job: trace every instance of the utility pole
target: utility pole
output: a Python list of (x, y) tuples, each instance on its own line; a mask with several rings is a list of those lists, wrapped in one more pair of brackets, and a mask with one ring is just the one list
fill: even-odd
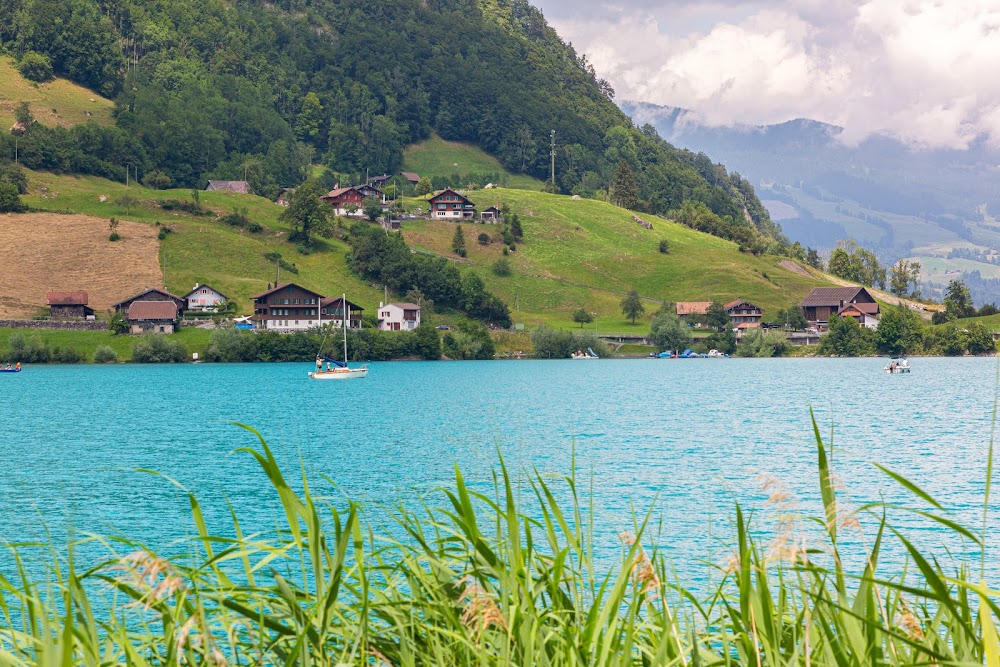
[(555, 148), (556, 136), (556, 132), (553, 128), (551, 132), (551, 148), (550, 152), (551, 162), (551, 189), (552, 193), (555, 193), (555, 160), (556, 152)]
[(275, 287), (277, 287), (279, 283), (280, 275), (280, 256), (275, 259), (276, 265), (276, 272)]

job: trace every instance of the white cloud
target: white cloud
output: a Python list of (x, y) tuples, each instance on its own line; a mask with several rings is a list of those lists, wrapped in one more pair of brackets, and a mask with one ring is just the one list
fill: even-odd
[(891, 134), (918, 145), (961, 148), (983, 134), (1000, 145), (1000, 0), (809, 0), (693, 3), (626, 0), (594, 3), (593, 12), (576, 3), (571, 14), (561, 0), (543, 0), (542, 6), (561, 35), (586, 54), (602, 76), (610, 80), (621, 98), (691, 108), (713, 124), (778, 122), (797, 117), (809, 117), (845, 127), (844, 139), (854, 141), (876, 132)]

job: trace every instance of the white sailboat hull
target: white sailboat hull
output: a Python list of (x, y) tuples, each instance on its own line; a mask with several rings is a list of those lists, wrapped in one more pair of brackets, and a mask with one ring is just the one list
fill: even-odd
[(366, 377), (368, 373), (368, 367), (351, 369), (350, 368), (334, 369), (329, 371), (315, 372), (311, 372), (308, 374), (311, 379), (318, 380), (337, 380), (358, 379)]

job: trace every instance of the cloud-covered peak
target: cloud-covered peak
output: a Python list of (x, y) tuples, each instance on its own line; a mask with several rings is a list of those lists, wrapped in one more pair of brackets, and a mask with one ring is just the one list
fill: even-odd
[(721, 0), (698, 2), (635, 0), (540, 0), (539, 4), (558, 31), (592, 62), (600, 74), (611, 81), (620, 97), (694, 109), (709, 124), (767, 124), (805, 116), (846, 128), (841, 139), (854, 142), (874, 133), (890, 134), (913, 144), (931, 147), (964, 148), (981, 135), (1000, 146), (1000, 27), (1000, 0), (915, 1), (903, 0), (806, 0), (745, 2)]

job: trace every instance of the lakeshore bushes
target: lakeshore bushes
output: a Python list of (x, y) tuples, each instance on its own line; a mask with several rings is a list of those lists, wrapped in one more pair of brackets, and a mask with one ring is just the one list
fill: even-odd
[[(299, 332), (292, 334), (282, 334), (267, 331), (253, 332), (226, 329), (213, 332), (204, 359), (214, 362), (301, 362), (314, 361), (320, 350), (324, 355), (341, 358), (341, 340), (339, 331), (331, 331), (328, 335), (317, 332)], [(432, 327), (425, 325), (412, 332), (390, 332), (373, 329), (352, 330), (348, 332), (348, 347), (350, 360), (382, 361), (405, 358), (438, 359), (441, 355), (441, 341), (438, 332)]]
[(532, 331), (531, 338), (535, 357), (546, 359), (563, 359), (571, 357), (576, 351), (586, 351), (589, 347), (599, 356), (605, 356), (609, 353), (606, 344), (591, 332), (586, 332), (567, 330), (558, 330), (543, 326), (539, 326)]
[(136, 363), (184, 363), (189, 357), (187, 348), (181, 341), (169, 339), (166, 335), (149, 334), (144, 336), (132, 346), (132, 361)]

